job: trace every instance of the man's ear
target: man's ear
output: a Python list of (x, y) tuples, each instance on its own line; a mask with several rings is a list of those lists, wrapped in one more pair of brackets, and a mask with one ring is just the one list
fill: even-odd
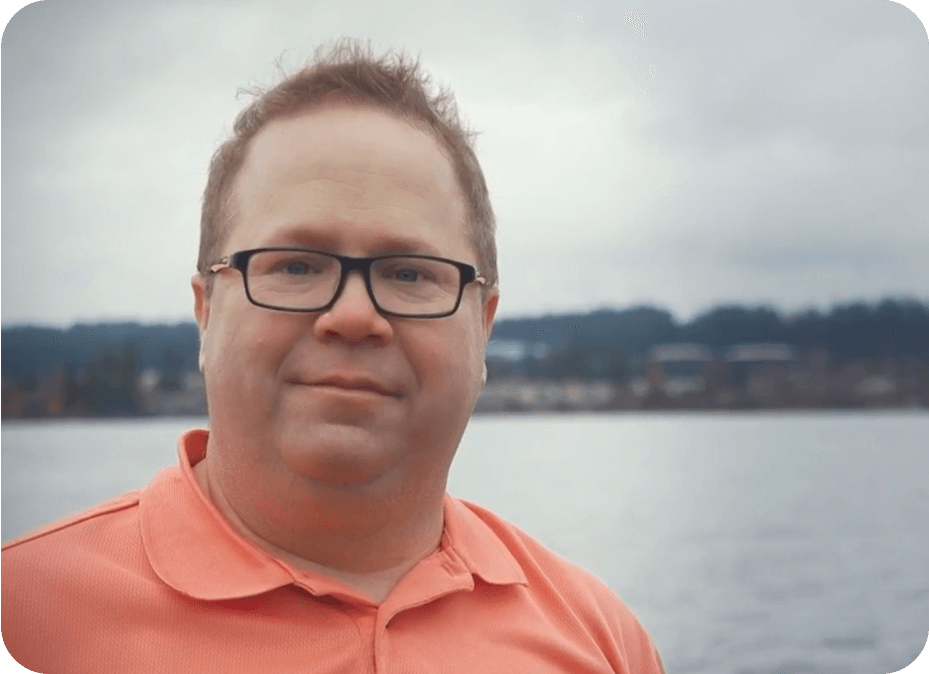
[(487, 290), (487, 297), (484, 301), (483, 313), (484, 325), (484, 342), (490, 341), (490, 334), (494, 328), (494, 318), (497, 314), (497, 303), (500, 302), (500, 290)]
[(203, 276), (198, 273), (193, 276), (191, 280), (191, 284), (194, 296), (194, 313), (201, 337), (206, 330), (209, 318), (210, 306), (210, 291)]
[(495, 289), (488, 291), (484, 303), (482, 311), (483, 325), (485, 336), (485, 343), (489, 341), (491, 334), (499, 300), (499, 291)]
[(482, 318), (484, 335), (485, 357), (482, 366), (482, 372), (480, 384), (482, 387), (486, 385), (488, 374), (486, 360), (486, 346), (489, 342), (492, 332), (493, 325), (499, 300), (499, 292), (495, 289), (487, 291), (484, 299), (482, 309)]
[(203, 276), (199, 274), (195, 274), (191, 280), (191, 284), (194, 295), (194, 314), (198, 325), (199, 339), (199, 356), (198, 361), (199, 369), (202, 374), (204, 367), (204, 336), (208, 325), (210, 309), (210, 291)]

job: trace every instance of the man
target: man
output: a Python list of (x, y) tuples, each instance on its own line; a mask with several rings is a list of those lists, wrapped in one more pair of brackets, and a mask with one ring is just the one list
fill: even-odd
[(648, 636), (626, 607), (597, 580), (490, 513), (445, 495), (447, 473), (485, 377), (483, 360), (498, 301), (493, 218), (482, 173), (448, 95), (432, 97), (416, 65), (399, 58), (375, 59), (355, 43), (340, 43), (308, 68), (261, 95), (237, 120), (233, 136), (214, 156), (204, 200), (199, 271), (192, 281), (210, 415), (210, 431), (189, 431), (179, 442), (180, 466), (161, 473), (149, 486), (6, 546), (3, 559), (3, 638), (12, 655), (28, 668), (44, 672), (659, 672), (661, 667)]

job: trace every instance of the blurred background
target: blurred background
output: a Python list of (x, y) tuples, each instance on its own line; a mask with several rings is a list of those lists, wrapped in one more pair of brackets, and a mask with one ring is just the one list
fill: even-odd
[(239, 88), (274, 83), (279, 67), (296, 68), (322, 43), (344, 35), (370, 39), (375, 49), (402, 48), (419, 57), (438, 85), (450, 86), (478, 138), (477, 147), (498, 215), (503, 317), (652, 304), (685, 321), (719, 303), (768, 304), (788, 313), (853, 300), (876, 301), (893, 295), (929, 300), (929, 196), (924, 188), (929, 178), (929, 47), (924, 26), (905, 6), (884, 0), (777, 2), (432, 2), (162, 2), (47, 0), (28, 5), (10, 20), (2, 40), (3, 326), (28, 323), (67, 326), (79, 320), (189, 320), (199, 214), (208, 160), (246, 101)]
[(600, 576), (625, 598), (652, 631), (670, 672), (890, 672), (912, 661), (929, 631), (929, 503), (926, 489), (929, 383), (929, 39), (916, 14), (888, 0), (588, 2), (172, 2), (44, 0), (24, 8), (9, 21), (2, 40), (2, 539), (145, 483), (162, 466), (171, 464), (177, 431), (206, 423), (189, 280), (195, 270), (200, 201), (210, 157), (249, 98), (241, 89), (269, 85), (304, 62), (320, 44), (345, 36), (369, 39), (376, 51), (401, 48), (418, 57), (439, 86), (450, 87), (472, 129), (496, 210), (502, 299), (488, 356), (489, 380), (452, 472), (452, 492), (488, 505)]
[(3, 37), (2, 286), (4, 416), (203, 413), (206, 405), (198, 375), (189, 278), (195, 269), (200, 201), (209, 158), (248, 99), (242, 88), (265, 86), (304, 63), (317, 46), (342, 36), (368, 38), (376, 50), (403, 49), (420, 58), (439, 86), (451, 88), (473, 130), (498, 215), (502, 299), (489, 358), (491, 381), (478, 411), (718, 408), (929, 407), (929, 88), (929, 41), (920, 20), (905, 6), (884, 0), (757, 3), (713, 2), (370, 3), (160, 3), (44, 0), (27, 6), (12, 18)]

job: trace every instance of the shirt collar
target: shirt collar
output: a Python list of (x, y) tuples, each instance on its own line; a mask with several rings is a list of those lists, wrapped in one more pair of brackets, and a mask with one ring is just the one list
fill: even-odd
[(255, 595), (292, 583), (294, 579), (285, 566), (236, 531), (203, 492), (191, 468), (205, 456), (209, 431), (198, 429), (182, 433), (178, 443), (179, 466), (164, 470), (143, 490), (140, 500), (140, 520), (143, 543), (153, 569), (165, 583), (181, 593), (203, 600), (221, 600)]
[(469, 572), (482, 578), (485, 582), (498, 585), (515, 584), (527, 584), (527, 579), (519, 563), (504, 543), (491, 527), (490, 522), (500, 522), (495, 518), (487, 518), (489, 522), (482, 519), (481, 515), (488, 515), (482, 509), (446, 495), (444, 512), (445, 520), (445, 534), (442, 545), (443, 549), (452, 554), (457, 554)]
[[(208, 430), (196, 429), (182, 434), (178, 443), (179, 465), (162, 471), (142, 492), (140, 500), (140, 521), (143, 543), (153, 570), (167, 585), (184, 594), (201, 600), (220, 600), (252, 596), (294, 583), (301, 585), (314, 594), (346, 595), (346, 586), (322, 575), (296, 568), (246, 539), (234, 529), (201, 489), (192, 467), (206, 455)], [(444, 506), (445, 531), (440, 549), (435, 554), (446, 555), (459, 561), (466, 571), (492, 584), (526, 584), (526, 578), (519, 564), (488, 523), (479, 516), (480, 510), (446, 495)]]

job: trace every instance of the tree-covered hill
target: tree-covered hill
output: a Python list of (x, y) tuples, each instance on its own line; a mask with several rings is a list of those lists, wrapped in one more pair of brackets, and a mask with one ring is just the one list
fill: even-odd
[[(714, 308), (685, 323), (678, 323), (669, 312), (655, 307), (641, 306), (628, 309), (602, 309), (591, 312), (504, 319), (496, 323), (492, 338), (542, 344), (552, 353), (582, 350), (608, 360), (616, 354), (642, 359), (657, 344), (693, 341), (717, 351), (741, 343), (784, 342), (802, 349), (812, 347), (825, 348), (840, 360), (869, 359), (888, 356), (929, 358), (929, 307), (915, 300), (889, 299), (876, 304), (855, 303), (836, 306), (826, 312), (812, 311), (790, 317), (766, 307), (727, 306)], [(137, 323), (79, 324), (67, 329), (26, 326), (11, 327), (2, 329), (2, 375), (4, 382), (14, 382), (50, 373), (66, 365), (78, 370), (109, 353), (134, 352), (139, 369), (153, 368), (167, 374), (196, 369), (198, 344), (196, 325), (191, 323), (145, 325)]]
[(4, 328), (2, 332), (2, 376), (4, 381), (15, 381), (50, 372), (66, 364), (76, 368), (84, 367), (105, 353), (121, 351), (128, 347), (135, 351), (140, 368), (189, 370), (197, 368), (198, 335), (195, 323), (186, 323), (149, 325), (132, 323), (77, 324), (67, 329), (27, 326)]
[(725, 306), (714, 308), (685, 323), (679, 323), (666, 311), (651, 307), (638, 307), (622, 310), (603, 309), (584, 314), (567, 314), (497, 321), (493, 338), (541, 342), (561, 349), (569, 345), (580, 346), (590, 350), (618, 350), (641, 358), (656, 344), (693, 341), (718, 351), (734, 344), (782, 342), (801, 348), (817, 347), (827, 349), (841, 359), (914, 356), (929, 357), (929, 307), (915, 300), (887, 299), (877, 304), (855, 303), (836, 306), (824, 314), (813, 310), (788, 317), (768, 307)]

